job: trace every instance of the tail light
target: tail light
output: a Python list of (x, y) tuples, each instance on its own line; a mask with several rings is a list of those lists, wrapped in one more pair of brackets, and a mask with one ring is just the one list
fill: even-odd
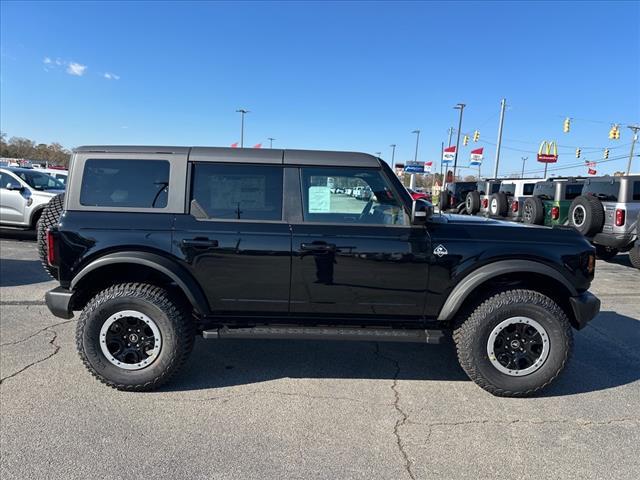
[(483, 199), (482, 204), (483, 208), (488, 208), (488, 199), (484, 198), (486, 199)]
[(625, 223), (625, 217), (626, 211), (623, 209), (616, 209), (615, 216), (615, 225), (619, 227), (619, 226), (623, 226)]
[(55, 250), (55, 236), (51, 230), (47, 230), (46, 236), (47, 256), (47, 261), (50, 266), (55, 266), (57, 262), (57, 258)]
[(518, 206), (518, 201), (513, 201), (512, 206), (512, 212), (516, 213), (517, 211), (518, 213), (519, 204)]
[(559, 207), (555, 206), (551, 208), (551, 218), (554, 220), (558, 220), (559, 216)]

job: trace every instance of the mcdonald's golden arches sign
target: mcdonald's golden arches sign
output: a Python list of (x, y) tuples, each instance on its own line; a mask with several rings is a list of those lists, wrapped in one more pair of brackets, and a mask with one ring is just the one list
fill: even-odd
[(548, 141), (544, 140), (540, 145), (537, 157), (537, 161), (543, 163), (556, 163), (558, 159), (557, 145), (555, 141)]

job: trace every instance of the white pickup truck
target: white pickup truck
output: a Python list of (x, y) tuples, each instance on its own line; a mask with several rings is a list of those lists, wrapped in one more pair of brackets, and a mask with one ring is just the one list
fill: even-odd
[(46, 204), (55, 196), (64, 192), (64, 184), (50, 175), (43, 172), (28, 168), (10, 167), (2, 167), (0, 171), (0, 226), (26, 229), (34, 229)]

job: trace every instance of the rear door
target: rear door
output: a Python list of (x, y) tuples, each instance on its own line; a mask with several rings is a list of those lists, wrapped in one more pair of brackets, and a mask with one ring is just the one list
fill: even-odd
[[(409, 216), (398, 193), (380, 168), (323, 167), (301, 166), (299, 172), (299, 187), (301, 192), (302, 214), (297, 221), (292, 221), (292, 248), (291, 315), (327, 317), (392, 317), (402, 319), (422, 317), (425, 305), (428, 266), (426, 261), (429, 244), (426, 227), (409, 225)], [(372, 195), (368, 200), (334, 192), (359, 188), (371, 188)], [(339, 190), (332, 189), (330, 183), (337, 186)]]
[(174, 253), (182, 258), (202, 287), (214, 314), (233, 315), (284, 314), (288, 313), (290, 273), (291, 235), (288, 223), (283, 220), (283, 164), (261, 164), (196, 161), (190, 164), (190, 185), (188, 197), (187, 214), (176, 216), (174, 239)]

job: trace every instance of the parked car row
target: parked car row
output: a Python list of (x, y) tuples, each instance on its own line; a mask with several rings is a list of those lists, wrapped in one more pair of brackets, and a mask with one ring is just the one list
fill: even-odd
[(606, 176), (593, 178), (571, 177), (540, 179), (491, 179), (475, 182), (455, 182), (447, 185), (441, 194), (439, 206), (441, 211), (482, 216), (521, 222), (528, 224), (549, 226), (564, 225), (574, 227), (594, 244), (599, 258), (609, 259), (621, 252), (629, 251), (632, 264), (640, 269), (640, 174), (616, 177)]
[(34, 230), (36, 227), (44, 208), (51, 199), (65, 190), (67, 171), (63, 170), (14, 167), (1, 167), (0, 172), (0, 226)]

